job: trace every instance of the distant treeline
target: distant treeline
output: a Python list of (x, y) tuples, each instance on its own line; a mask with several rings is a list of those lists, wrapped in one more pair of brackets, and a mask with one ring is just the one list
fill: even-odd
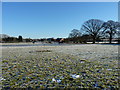
[(23, 40), (22, 36), (17, 37), (19, 38), (13, 37), (8, 37), (2, 38), (2, 41), (1, 42), (5, 43), (9, 43), (10, 41), (10, 43), (14, 42), (12, 43), (17, 42), (23, 42)]
[(82, 43), (93, 42), (91, 43), (100, 42), (109, 41), (109, 43), (112, 43), (112, 41), (118, 41), (116, 42), (120, 43), (120, 22), (117, 22), (110, 20), (106, 22), (103, 21), (98, 19), (91, 19), (87, 21), (83, 23), (83, 24), (80, 29), (81, 30), (75, 29), (74, 29), (69, 33), (68, 38), (56, 38), (58, 39), (50, 38), (37, 39), (33, 39), (27, 38), (28, 39), (23, 39), (22, 36), (18, 36), (18, 38), (14, 37), (8, 37), (2, 38), (1, 42), (5, 43), (11, 42), (15, 43), (13, 42), (34, 42), (32, 43), (39, 42), (43, 42), (50, 43), (54, 42), (63, 43)]

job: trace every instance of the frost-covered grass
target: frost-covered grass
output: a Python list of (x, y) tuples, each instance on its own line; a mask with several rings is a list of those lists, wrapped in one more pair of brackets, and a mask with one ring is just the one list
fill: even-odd
[(96, 45), (89, 44), (91, 45), (78, 45), (58, 46), (46, 46), (16, 47), (2, 47), (2, 76), (1, 80), (3, 85), (3, 87), (20, 88), (32, 87), (33, 88), (84, 88), (118, 88), (118, 62), (117, 58), (118, 54), (118, 47), (116, 44), (115, 46), (111, 45)]

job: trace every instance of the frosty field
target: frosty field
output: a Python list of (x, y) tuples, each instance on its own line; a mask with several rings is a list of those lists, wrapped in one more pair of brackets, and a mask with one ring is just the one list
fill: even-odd
[(3, 87), (20, 88), (25, 88), (29, 87), (36, 88), (101, 88), (99, 89), (106, 88), (118, 88), (118, 45), (110, 45), (90, 44), (81, 44), (77, 45), (67, 45), (47, 46), (29, 46), (9, 47), (2, 47), (2, 77), (1, 79)]

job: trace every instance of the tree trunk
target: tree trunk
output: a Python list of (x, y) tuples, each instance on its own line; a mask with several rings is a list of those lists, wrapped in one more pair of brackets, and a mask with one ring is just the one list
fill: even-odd
[(120, 44), (120, 38), (118, 38), (118, 44)]
[(110, 34), (109, 42), (111, 45), (112, 41), (112, 31)]
[(93, 44), (95, 44), (96, 39), (97, 38), (93, 37)]

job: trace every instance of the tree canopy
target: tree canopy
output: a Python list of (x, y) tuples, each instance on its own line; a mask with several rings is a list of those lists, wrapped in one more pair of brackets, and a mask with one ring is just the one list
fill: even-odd
[(110, 20), (106, 22), (104, 22), (103, 26), (106, 30), (105, 33), (109, 35), (109, 43), (111, 43), (113, 38), (114, 38), (115, 34), (117, 34), (117, 29), (118, 31), (120, 27), (120, 23), (119, 22), (115, 22), (115, 21)]
[(69, 38), (76, 38), (81, 36), (81, 34), (79, 30), (75, 29), (73, 29), (69, 35)]
[(96, 39), (100, 37), (102, 33), (103, 31), (104, 33), (103, 25), (104, 21), (97, 19), (91, 19), (85, 22), (84, 23), (81, 28), (81, 30), (85, 31), (87, 33), (93, 37), (93, 43), (95, 43)]

